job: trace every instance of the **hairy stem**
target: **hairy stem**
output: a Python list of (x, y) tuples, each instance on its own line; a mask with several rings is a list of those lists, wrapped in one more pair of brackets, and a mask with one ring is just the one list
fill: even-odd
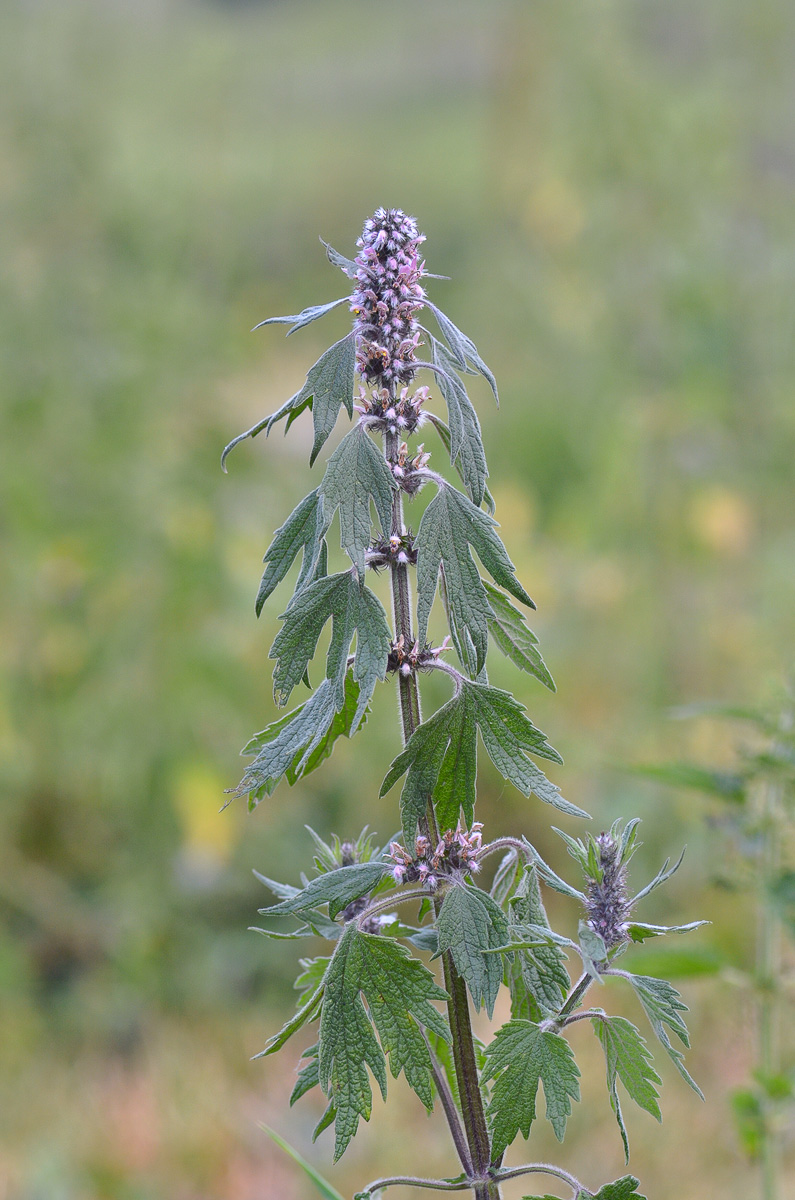
[(573, 988), (556, 1017), (556, 1023), (566, 1019), (573, 1011), (581, 1001), (593, 981), (589, 974), (584, 973)]
[[(487, 1178), (490, 1166), (490, 1145), (479, 1079), (465, 983), (457, 971), (451, 955), (448, 950), (442, 957), (445, 986), (449, 996), (448, 1013), (452, 1036), (454, 1064), (461, 1102), (462, 1114), (472, 1172), (478, 1181), (474, 1186), (475, 1200), (499, 1200), (501, 1190), (496, 1182)], [(403, 637), (405, 646), (412, 646), (410, 590), (407, 565), (394, 563), (391, 572), (392, 592), (396, 637)], [(418, 688), (415, 672), (405, 675), (399, 674), (400, 702), (404, 745), (422, 722)], [(422, 830), (434, 846), (438, 842), (439, 834), (432, 803), (429, 797)], [(404, 533), (402, 495), (398, 490), (393, 501), (391, 534), (400, 535)], [(385, 456), (389, 463), (396, 461), (398, 449), (398, 436), (388, 433), (385, 437)]]

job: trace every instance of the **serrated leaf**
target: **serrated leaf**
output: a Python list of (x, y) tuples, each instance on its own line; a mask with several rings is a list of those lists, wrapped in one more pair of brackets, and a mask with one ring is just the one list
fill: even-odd
[(471, 825), (474, 815), (478, 729), (491, 759), (504, 776), (528, 796), (533, 792), (541, 799), (570, 814), (587, 815), (561, 797), (559, 791), (529, 759), (528, 753), (560, 763), (560, 757), (525, 714), (523, 708), (509, 693), (474, 681), (462, 680), (456, 695), (416, 730), (402, 752), (393, 762), (381, 787), (380, 796), (384, 795), (404, 773), (409, 772), (400, 800), (405, 837), (410, 841), (425, 810), (429, 797), (433, 798), (440, 830), (454, 828), (462, 810), (467, 827)]
[(621, 1081), (633, 1101), (661, 1122), (662, 1118), (658, 1103), (658, 1087), (662, 1082), (652, 1065), (652, 1057), (637, 1028), (623, 1017), (611, 1017), (601, 1014), (592, 1018), (592, 1025), (602, 1045), (605, 1056), (607, 1084), (610, 1102), (618, 1124), (624, 1147), (626, 1160), (629, 1161), (629, 1145), (616, 1086), (617, 1077)]
[(421, 643), (426, 638), (429, 615), (435, 594), (440, 567), (444, 566), (450, 610), (462, 640), (466, 646), (464, 667), (474, 676), (481, 671), (486, 658), (489, 621), (493, 616), (486, 592), (470, 551), (472, 545), (486, 569), (497, 583), (523, 602), (534, 608), (533, 603), (516, 578), (513, 566), (495, 530), (496, 522), (463, 494), (448, 485), (442, 485), (423, 515), (415, 542), (418, 557), (417, 570), (417, 603), (418, 637)]
[(256, 612), (259, 617), (264, 603), (276, 587), (286, 576), (299, 552), (303, 551), (302, 565), (295, 588), (296, 594), (308, 582), (312, 580), (317, 567), (324, 535), (330, 522), (323, 519), (323, 501), (317, 488), (301, 501), (287, 520), (276, 532), (263, 560), (266, 565), (256, 600)]
[(350, 296), (346, 296), (333, 301), (318, 305), (309, 306), (296, 315), (286, 316), (279, 316), (266, 319), (254, 326), (252, 332), (272, 324), (287, 324), (293, 326), (288, 331), (287, 336), (310, 324), (324, 315), (350, 300)]
[(486, 1050), (487, 1062), (484, 1079), (495, 1079), (487, 1114), (492, 1133), (492, 1156), (497, 1162), (520, 1131), (526, 1139), (536, 1115), (536, 1098), (539, 1082), (543, 1085), (547, 1116), (559, 1141), (563, 1138), (572, 1100), (579, 1100), (579, 1071), (568, 1043), (560, 1035), (541, 1029), (534, 1021), (512, 1020), (502, 1027)]
[(312, 880), (295, 895), (269, 907), (259, 910), (260, 915), (293, 914), (325, 904), (329, 904), (329, 914), (332, 920), (352, 901), (370, 893), (389, 870), (389, 862), (371, 862), (350, 864), (325, 873)]
[(687, 1006), (683, 1003), (677, 990), (667, 981), (653, 977), (637, 975), (624, 971), (614, 972), (629, 981), (642, 1005), (656, 1035), (681, 1075), (696, 1093), (703, 1099), (703, 1094), (684, 1066), (684, 1055), (673, 1046), (666, 1030), (666, 1026), (676, 1035), (685, 1047), (689, 1047), (689, 1034), (680, 1013), (687, 1011)]
[(328, 258), (331, 263), (341, 269), (347, 275), (351, 278), (355, 278), (358, 267), (356, 262), (346, 257), (332, 247), (332, 246), (321, 238), (319, 238), (324, 247)]
[(355, 340), (353, 331), (324, 352), (308, 373), (304, 386), (274, 413), (263, 419), (228, 443), (222, 454), (221, 465), (224, 470), (227, 457), (233, 448), (245, 439), (255, 437), (265, 428), (266, 436), (280, 419), (287, 417), (286, 429), (307, 407), (312, 411), (315, 437), (310, 460), (311, 466), (336, 423), (340, 406), (344, 404), (349, 416), (353, 416), (353, 389), (355, 369)]
[(293, 786), (299, 778), (304, 778), (318, 767), (332, 752), (337, 738), (341, 736), (349, 738), (365, 724), (370, 711), (368, 706), (360, 717), (360, 685), (355, 681), (352, 671), (347, 671), (345, 679), (343, 705), (333, 717), (328, 729), (304, 763), (299, 774), (293, 764), (286, 770), (285, 775), (289, 785)]
[(318, 1051), (318, 1044), (309, 1047), (303, 1052), (302, 1059), (308, 1060), (305, 1065), (299, 1068), (295, 1085), (289, 1099), (289, 1103), (291, 1107), (302, 1097), (319, 1084), (317, 1055)]
[(327, 735), (337, 710), (335, 686), (326, 678), (308, 701), (268, 727), (249, 742), (241, 753), (256, 753), (256, 758), (247, 768), (240, 783), (231, 793), (236, 796), (249, 795), (249, 807), (253, 808), (264, 798), (271, 795), (282, 778), (291, 767), (297, 778), (301, 775), (304, 766), (314, 751)]
[(640, 1195), (636, 1190), (639, 1185), (638, 1179), (633, 1176), (626, 1176), (614, 1182), (603, 1185), (596, 1194), (590, 1192), (582, 1191), (577, 1195), (576, 1200), (646, 1200), (645, 1196)]
[(497, 646), (506, 657), (518, 667), (533, 675), (552, 692), (556, 692), (556, 686), (537, 647), (537, 638), (527, 626), (523, 614), (511, 604), (501, 591), (487, 581), (482, 581), (493, 613), (489, 623), (489, 630)]
[[(387, 1083), (384, 1054), (388, 1054), (393, 1077), (404, 1070), (407, 1080), (427, 1106), (432, 1107), (433, 1091), (430, 1057), (421, 1029), (427, 1026), (442, 1037), (449, 1037), (445, 1021), (430, 1001), (447, 997), (426, 967), (393, 940), (363, 933), (352, 922), (342, 935), (328, 969), (319, 1038), (319, 1081), (334, 1105), (336, 1133), (335, 1161), (341, 1156), (356, 1131), (360, 1116), (368, 1120), (372, 1109), (372, 1093), (366, 1067), (370, 1066), (385, 1098)], [(380, 1038), (379, 1046), (362, 1000), (363, 995)]]
[(438, 368), (439, 388), (446, 403), (449, 423), (450, 443), (449, 448), (451, 463), (455, 465), (474, 504), (480, 506), (484, 498), (486, 480), (488, 471), (479, 420), (464, 386), (455, 370), (455, 362), (452, 356), (435, 338), (431, 338), (433, 364)]
[(361, 581), (365, 573), (365, 553), (371, 542), (370, 500), (374, 501), (384, 536), (388, 536), (391, 528), (392, 500), (397, 488), (396, 482), (385, 460), (363, 427), (359, 426), (345, 437), (329, 460), (319, 492), (324, 501), (323, 510), (329, 523), (335, 510), (339, 507), (341, 536), (341, 545), (355, 565)]
[(320, 634), (327, 621), (332, 618), (332, 634), (327, 656), (326, 677), (334, 687), (336, 710), (342, 709), (345, 701), (344, 683), (350, 646), (355, 633), (357, 642), (352, 676), (361, 689), (352, 727), (355, 731), (372, 696), (377, 680), (384, 680), (391, 637), (383, 607), (373, 592), (363, 585), (348, 571), (316, 580), (294, 596), (282, 617), (284, 623), (271, 648), (270, 657), (277, 660), (274, 676), (274, 699), (284, 705), (294, 688), (301, 680), (315, 652)]
[(330, 1184), (291, 1146), (268, 1126), (259, 1122), (259, 1127), (286, 1153), (294, 1160), (314, 1186), (320, 1195), (326, 1200), (344, 1200), (339, 1192)]
[(425, 298), (424, 304), (433, 312), (443, 336), (449, 347), (453, 360), (463, 369), (471, 368), (481, 374), (488, 382), (498, 404), (499, 400), (495, 377), (480, 356), (474, 343), (454, 325), (452, 321), (434, 304)]
[(504, 913), (488, 894), (475, 887), (455, 885), (447, 889), (436, 924), (438, 936), (438, 955), (449, 950), (459, 974), (465, 979), (478, 1011), (484, 1003), (490, 1018), (502, 979), (502, 965), (498, 955), (484, 954), (486, 950), (502, 946), (508, 941), (508, 924)]
[[(428, 412), (426, 416), (437, 431), (445, 448), (451, 456), (451, 460), (462, 480), (466, 485), (462, 471), (460, 456), (457, 460), (452, 460), (452, 439), (449, 426), (439, 417), (435, 413)], [(492, 494), (486, 485), (483, 494), (483, 500), (489, 514), (493, 515), (495, 510), (495, 502)]]
[[(514, 963), (506, 966), (512, 999), (511, 1016), (538, 1019), (538, 1015), (547, 1016), (558, 1011), (569, 990), (570, 982), (562, 951), (556, 943), (551, 941), (531, 950), (516, 950)], [(541, 897), (536, 868), (531, 864), (525, 868), (515, 893), (508, 904), (512, 923), (550, 929)], [(533, 1005), (539, 1010), (535, 1015), (532, 1011)]]
[(252, 1061), (267, 1056), (276, 1052), (288, 1041), (290, 1037), (310, 1021), (314, 1020), (319, 1015), (324, 992), (325, 978), (320, 983), (314, 992), (277, 1034), (273, 1035), (268, 1041), (262, 1051), (253, 1056)]

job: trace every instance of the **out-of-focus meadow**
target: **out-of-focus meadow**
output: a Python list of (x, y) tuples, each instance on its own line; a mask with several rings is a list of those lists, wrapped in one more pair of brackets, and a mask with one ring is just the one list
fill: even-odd
[[(342, 295), (345, 281), (325, 260), (318, 234), (349, 255), (364, 218), (380, 203), (414, 212), (426, 234), (433, 295), (474, 339), (500, 381), (502, 409), (474, 382), (504, 539), (539, 609), (534, 625), (559, 689), (555, 697), (495, 660), (493, 680), (513, 689), (567, 760), (555, 780), (603, 826), (620, 814), (644, 817), (636, 880), (687, 841), (692, 852), (668, 894), (655, 893), (644, 920), (709, 917), (699, 975), (677, 981), (692, 1009), (692, 1070), (708, 1095), (705, 1107), (662, 1062), (664, 1126), (631, 1112), (632, 1166), (653, 1198), (754, 1195), (754, 1173), (738, 1151), (727, 1099), (752, 1062), (748, 1004), (723, 976), (748, 958), (754, 931), (743, 904), (709, 886), (720, 867), (720, 841), (705, 834), (703, 803), (629, 777), (621, 764), (694, 758), (731, 761), (726, 732), (709, 722), (672, 723), (669, 706), (706, 698), (752, 701), (771, 695), (793, 658), (795, 565), (793, 274), (795, 270), (795, 19), (786, 0), (605, 0), (205, 3), (171, 0), (7, 0), (0, 11), (1, 466), (0, 887), (0, 1195), (6, 1200), (300, 1200), (313, 1194), (255, 1125), (267, 1119), (349, 1193), (375, 1175), (407, 1166), (400, 1145), (416, 1148), (429, 1172), (455, 1173), (439, 1119), (426, 1120), (400, 1084), (336, 1169), (326, 1133), (313, 1149), (314, 1101), (286, 1110), (298, 1050), (249, 1063), (291, 1007), (295, 952), (246, 932), (267, 895), (250, 869), (294, 881), (310, 856), (305, 821), (321, 832), (395, 831), (396, 793), (376, 799), (384, 767), (397, 748), (394, 701), (383, 689), (366, 730), (293, 792), (284, 786), (251, 817), (242, 802), (217, 811), (242, 768), (236, 750), (274, 716), (267, 655), (282, 594), (257, 623), (253, 610), (261, 557), (275, 528), (310, 486), (305, 427), (243, 445), (219, 471), (221, 446), (296, 390), (320, 350), (347, 328), (344, 308), (285, 343), (277, 329), (248, 333), (255, 321)], [(585, 1094), (563, 1151), (534, 1131), (535, 1157), (554, 1155), (595, 1183), (622, 1173), (621, 1153), (596, 1050), (581, 1036)], [(486, 774), (479, 814), (491, 834), (522, 829), (565, 868), (545, 811)]]

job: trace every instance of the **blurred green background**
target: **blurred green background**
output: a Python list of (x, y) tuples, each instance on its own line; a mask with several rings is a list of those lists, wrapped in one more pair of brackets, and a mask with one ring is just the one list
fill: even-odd
[[(426, 233), (433, 297), (475, 340), (502, 387), (499, 414), (486, 387), (474, 382), (504, 540), (539, 608), (535, 626), (559, 689), (556, 697), (495, 661), (494, 682), (513, 688), (568, 762), (554, 777), (602, 826), (620, 814), (645, 818), (636, 879), (687, 840), (696, 851), (644, 919), (711, 917), (698, 943), (718, 962), (744, 962), (754, 933), (743, 907), (709, 889), (720, 846), (703, 832), (701, 803), (628, 778), (620, 763), (695, 757), (729, 761), (726, 733), (707, 722), (670, 723), (669, 706), (707, 697), (752, 701), (772, 692), (793, 657), (795, 411), (792, 398), (795, 243), (795, 18), (786, 0), (602, 0), (202, 3), (197, 0), (6, 0), (0, 11), (0, 336), (2, 343), (0, 698), (0, 1197), (19, 1200), (306, 1200), (308, 1186), (255, 1127), (264, 1118), (313, 1158), (344, 1193), (406, 1163), (400, 1144), (415, 1146), (428, 1171), (454, 1172), (439, 1119), (425, 1119), (400, 1084), (336, 1169), (326, 1134), (312, 1149), (313, 1099), (287, 1113), (296, 1049), (264, 1064), (248, 1062), (291, 1007), (295, 954), (245, 931), (267, 896), (250, 868), (294, 881), (309, 855), (303, 824), (349, 836), (367, 820), (385, 837), (396, 827), (396, 793), (377, 801), (378, 782), (397, 747), (394, 701), (384, 688), (365, 732), (292, 792), (284, 786), (250, 818), (240, 801), (219, 815), (224, 789), (239, 780), (238, 747), (273, 717), (268, 659), (281, 593), (258, 624), (252, 605), (269, 536), (310, 486), (305, 426), (239, 447), (221, 475), (221, 446), (296, 390), (320, 350), (347, 329), (344, 308), (285, 343), (277, 329), (248, 333), (255, 321), (342, 295), (345, 281), (325, 260), (318, 234), (349, 255), (364, 218), (380, 203), (412, 211)], [(664, 1127), (630, 1112), (634, 1168), (655, 1200), (700, 1195), (746, 1199), (755, 1187), (731, 1129), (727, 1092), (744, 1079), (752, 1054), (747, 1006), (719, 973), (681, 983), (693, 1014), (692, 1068), (709, 1098), (704, 1107), (662, 1063)], [(594, 1183), (621, 1174), (620, 1148), (595, 1048), (581, 1036), (585, 1096), (563, 1152), (539, 1129), (533, 1155), (557, 1157)], [(565, 866), (544, 812), (486, 773), (479, 814), (492, 834), (521, 829)], [(577, 915), (552, 905), (563, 926)]]

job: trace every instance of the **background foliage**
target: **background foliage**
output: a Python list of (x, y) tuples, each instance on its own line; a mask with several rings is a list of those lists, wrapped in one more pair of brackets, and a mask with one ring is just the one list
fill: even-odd
[[(390, 701), (382, 698), (360, 739), (291, 793), (282, 788), (249, 819), (240, 802), (218, 816), (223, 789), (238, 779), (237, 746), (274, 716), (267, 656), (279, 603), (257, 625), (253, 612), (261, 553), (303, 492), (310, 433), (237, 449), (227, 478), (217, 468), (222, 445), (297, 389), (324, 333), (246, 332), (258, 320), (339, 294), (317, 234), (349, 254), (364, 217), (382, 202), (414, 212), (428, 236), (429, 269), (453, 276), (431, 293), (475, 340), (499, 376), (502, 410), (475, 384), (503, 537), (540, 611), (533, 620), (560, 691), (520, 694), (568, 762), (554, 777), (605, 827), (620, 811), (644, 816), (644, 867), (688, 840), (693, 851), (660, 920), (695, 911), (713, 918), (686, 993), (693, 1006), (694, 1068), (710, 1104), (679, 1094), (662, 1127), (637, 1116), (633, 1163), (656, 1200), (702, 1189), (745, 1198), (751, 1178), (736, 1147), (725, 1098), (752, 1060), (743, 1005), (728, 1004), (720, 973), (743, 961), (753, 936), (743, 904), (707, 888), (719, 868), (696, 817), (699, 804), (613, 771), (615, 762), (729, 759), (729, 735), (709, 722), (670, 726), (665, 708), (694, 698), (764, 698), (793, 657), (795, 410), (792, 405), (795, 140), (791, 119), (795, 23), (784, 0), (528, 2), (237, 3), (8, 0), (0, 12), (0, 335), (3, 351), (0, 661), (0, 996), (0, 1195), (17, 1200), (250, 1200), (274, 1193), (299, 1200), (307, 1186), (254, 1126), (262, 1118), (283, 1132), (291, 1066), (247, 1064), (288, 1008), (291, 960), (244, 931), (264, 898), (250, 867), (295, 874), (308, 846), (301, 824), (356, 833), (365, 811), (383, 837), (395, 829), (394, 798), (376, 799), (384, 764), (396, 753)], [(572, 1122), (572, 1157), (607, 1178), (620, 1165), (601, 1080)], [(407, 1129), (375, 1122), (332, 1176), (342, 1192), (395, 1162)], [(493, 835), (534, 815), (493, 776), (480, 811)], [(432, 1121), (410, 1131), (430, 1167), (439, 1156)], [(317, 1162), (331, 1157), (327, 1146), (307, 1147), (313, 1114), (291, 1136)], [(346, 332), (345, 309), (326, 319)]]

